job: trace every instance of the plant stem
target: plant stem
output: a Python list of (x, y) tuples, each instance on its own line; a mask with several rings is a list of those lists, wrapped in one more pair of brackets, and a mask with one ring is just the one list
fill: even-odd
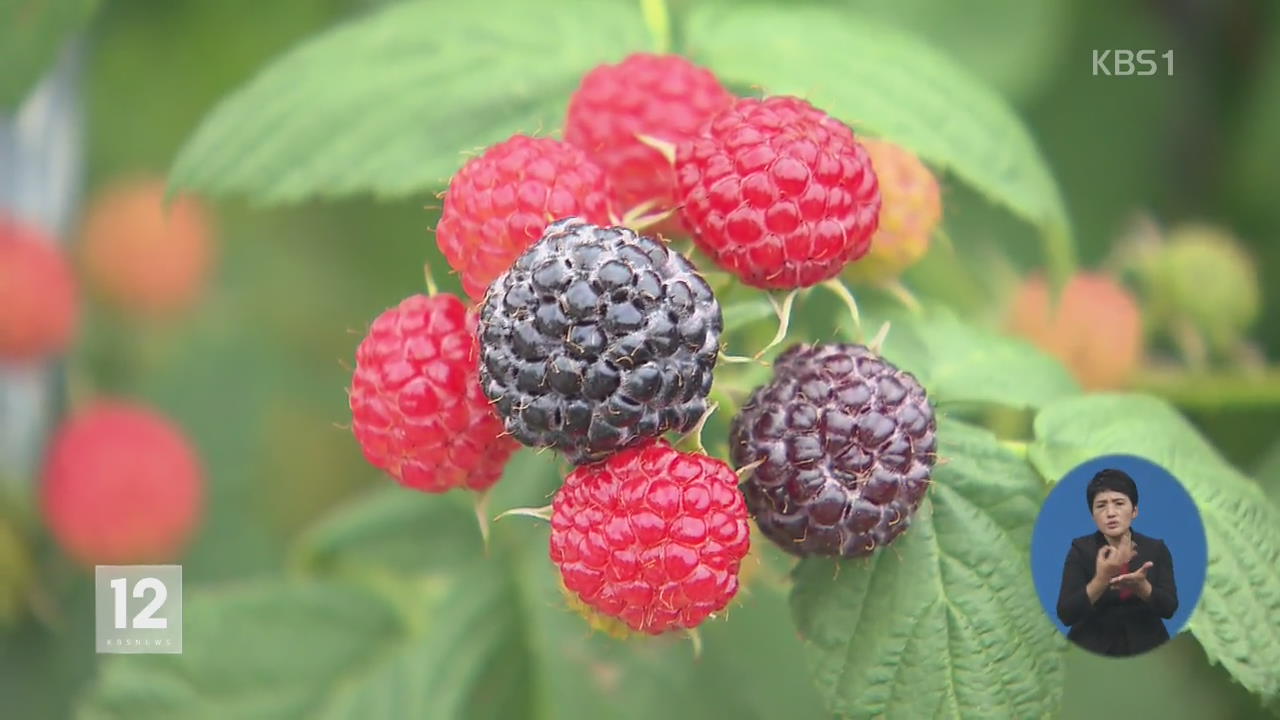
[(660, 54), (670, 52), (672, 43), (670, 16), (665, 0), (640, 0), (640, 6), (645, 25), (650, 34), (653, 45), (653, 52)]
[(1135, 380), (1133, 389), (1161, 397), (1180, 407), (1196, 409), (1245, 408), (1269, 408), (1280, 407), (1280, 368), (1269, 368), (1259, 371), (1233, 371), (1227, 372), (1171, 370), (1148, 370)]
[(1046, 262), (1048, 267), (1051, 284), (1056, 294), (1065, 286), (1068, 279), (1074, 274), (1076, 267), (1075, 248), (1070, 234), (1070, 230), (1065, 221), (1060, 224), (1056, 222), (1045, 230), (1045, 240)]
[(1015, 455), (1024, 460), (1028, 458), (1028, 451), (1029, 445), (1026, 441), (1006, 440), (1000, 440), (1000, 445)]

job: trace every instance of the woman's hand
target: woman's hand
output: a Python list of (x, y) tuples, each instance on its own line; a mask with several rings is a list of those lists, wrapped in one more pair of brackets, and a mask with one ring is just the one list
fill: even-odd
[(1097, 556), (1095, 578), (1107, 583), (1124, 572), (1134, 553), (1132, 545), (1126, 537), (1117, 548), (1107, 544), (1100, 548)]
[(1147, 561), (1138, 570), (1128, 573), (1117, 575), (1110, 579), (1110, 586), (1117, 589), (1129, 589), (1146, 601), (1150, 596), (1152, 588), (1146, 574), (1153, 566), (1153, 562)]
[(1096, 603), (1109, 586), (1113, 578), (1124, 572), (1134, 553), (1130, 540), (1126, 536), (1117, 548), (1105, 543), (1098, 551), (1095, 567), (1095, 575), (1086, 586), (1086, 593), (1091, 604)]

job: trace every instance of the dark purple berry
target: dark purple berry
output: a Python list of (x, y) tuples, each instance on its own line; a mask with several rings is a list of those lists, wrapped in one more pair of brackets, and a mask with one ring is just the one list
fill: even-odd
[(720, 307), (707, 284), (686, 258), (654, 239), (621, 227), (596, 227), (573, 217), (550, 223), (540, 240), (527, 250), (490, 286), (480, 311), (480, 385), (503, 419), (507, 432), (526, 445), (557, 448), (576, 464), (598, 461), (641, 440), (670, 431), (689, 431), (706, 410), (723, 325)]
[(772, 382), (757, 389), (733, 421), (730, 442), (731, 459), (737, 468), (763, 460), (742, 485), (748, 506), (762, 532), (788, 552), (800, 555), (864, 556), (891, 542), (906, 529), (925, 494), (936, 458), (935, 415), (919, 382), (909, 373), (898, 369), (863, 346), (843, 344), (795, 345), (778, 358)]

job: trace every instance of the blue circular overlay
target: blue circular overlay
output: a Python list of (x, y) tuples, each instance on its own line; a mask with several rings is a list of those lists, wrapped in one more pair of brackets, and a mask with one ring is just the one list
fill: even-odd
[(1184, 628), (1201, 595), (1207, 571), (1207, 542), (1201, 517), (1189, 493), (1167, 470), (1148, 460), (1130, 455), (1109, 455), (1087, 461), (1070, 471), (1049, 493), (1040, 511), (1033, 533), (1031, 549), (1031, 563), (1035, 587), (1047, 616), (1063, 634), (1069, 630), (1058, 618), (1056, 610), (1065, 559), (1072, 539), (1098, 531), (1087, 505), (1086, 487), (1096, 473), (1107, 468), (1121, 469), (1133, 478), (1138, 490), (1138, 515), (1131, 524), (1134, 531), (1164, 541), (1172, 556), (1179, 606), (1172, 618), (1163, 621), (1171, 637)]

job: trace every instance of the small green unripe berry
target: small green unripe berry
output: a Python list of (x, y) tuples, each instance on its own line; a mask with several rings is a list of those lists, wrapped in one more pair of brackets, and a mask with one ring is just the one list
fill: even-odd
[(1144, 278), (1150, 298), (1150, 310), (1156, 325), (1168, 328), (1177, 323), (1188, 323), (1203, 336), (1212, 352), (1223, 354), (1235, 347), (1260, 313), (1261, 299), (1258, 277), (1253, 261), (1225, 229), (1205, 224), (1186, 224), (1171, 231), (1165, 244), (1152, 252), (1142, 263), (1140, 271)]

